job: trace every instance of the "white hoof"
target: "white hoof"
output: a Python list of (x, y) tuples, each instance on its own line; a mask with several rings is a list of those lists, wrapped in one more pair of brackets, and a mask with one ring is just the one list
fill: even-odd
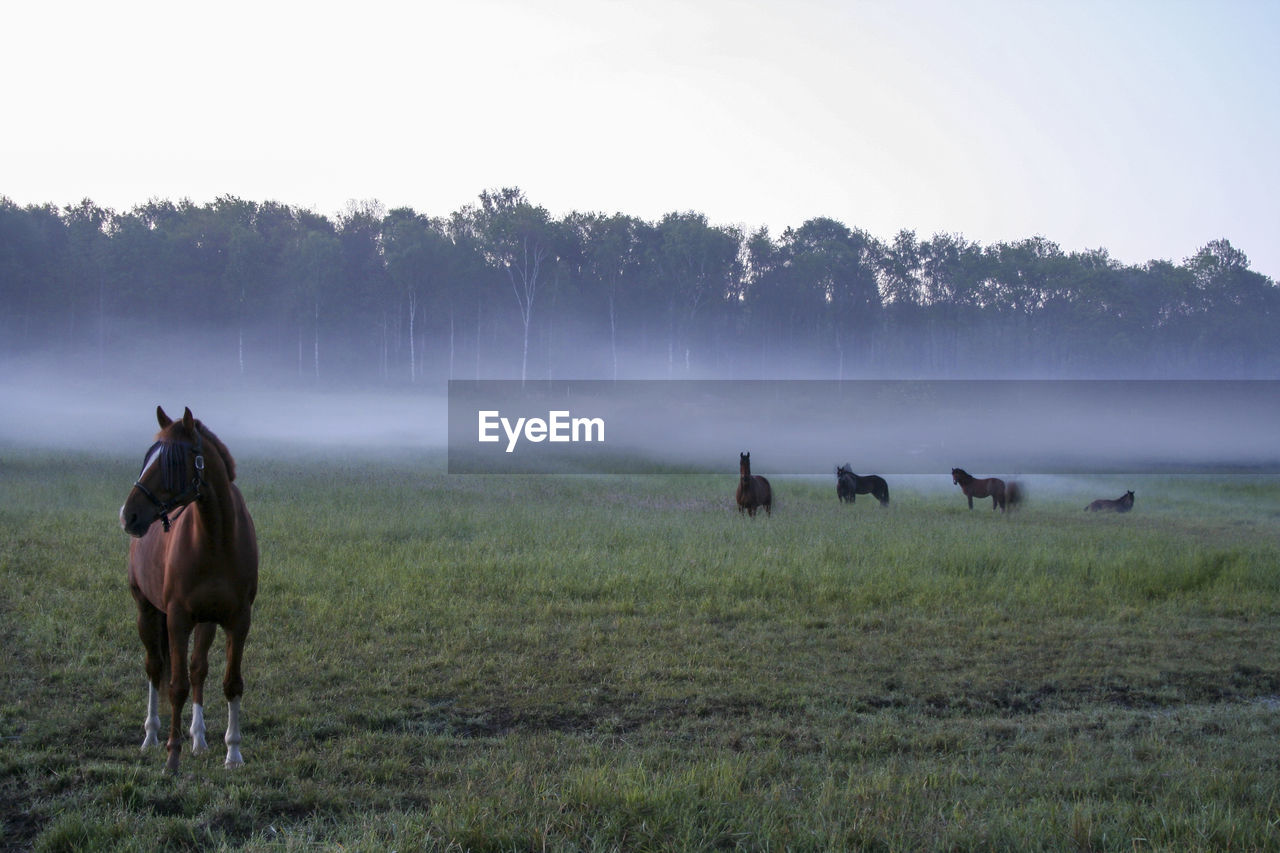
[(192, 754), (200, 754), (208, 749), (204, 719), (203, 706), (196, 704), (193, 707), (193, 716), (191, 726), (189, 731), (192, 739)]
[(148, 692), (147, 711), (144, 720), (145, 737), (141, 747), (142, 751), (159, 744), (158, 735), (161, 724), (158, 713), (158, 706), (159, 700), (158, 691), (148, 683)]
[(242, 766), (244, 762), (239, 748), (241, 741), (239, 722), (240, 701), (238, 697), (228, 703), (228, 726), (224, 739), (227, 749), (225, 768), (234, 768)]

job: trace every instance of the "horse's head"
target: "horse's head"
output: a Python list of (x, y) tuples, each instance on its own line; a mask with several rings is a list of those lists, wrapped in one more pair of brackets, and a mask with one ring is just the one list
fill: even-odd
[(844, 466), (837, 466), (836, 471), (836, 475), (838, 479), (847, 475), (852, 475), (851, 466), (848, 462)]
[(1123, 501), (1129, 504), (1133, 503), (1135, 495), (1133, 491), (1129, 489), (1121, 499)]
[(167, 532), (170, 523), (168, 513), (199, 498), (204, 472), (204, 460), (201, 434), (189, 408), (185, 409), (183, 419), (175, 421), (168, 417), (161, 407), (157, 406), (156, 414), (160, 429), (153, 444), (145, 454), (142, 468), (120, 511), (120, 522), (123, 529), (132, 536), (142, 537), (157, 519), (161, 520)]
[(953, 468), (951, 472), (953, 477), (953, 484), (960, 485), (962, 476), (967, 476), (963, 470), (958, 468)]

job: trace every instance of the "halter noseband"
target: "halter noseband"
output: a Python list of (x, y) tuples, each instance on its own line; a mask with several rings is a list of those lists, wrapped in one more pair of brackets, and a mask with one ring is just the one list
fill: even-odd
[(141, 482), (141, 473), (133, 485), (160, 511), (158, 517), (162, 522), (164, 531), (169, 533), (171, 522), (168, 512), (179, 507), (179, 515), (186, 505), (201, 498), (200, 488), (203, 483), (202, 474), (205, 469), (200, 432), (196, 430), (194, 443), (171, 441), (159, 441), (153, 446), (152, 451), (159, 447), (162, 455), (160, 460), (164, 470), (165, 485), (168, 490), (175, 487), (177, 478), (172, 466), (171, 448), (178, 446), (189, 447), (194, 451), (194, 474), (190, 485), (180, 493), (163, 502)]

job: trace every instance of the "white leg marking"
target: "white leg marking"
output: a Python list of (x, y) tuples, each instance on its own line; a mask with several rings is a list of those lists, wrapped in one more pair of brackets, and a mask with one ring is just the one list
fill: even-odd
[(158, 713), (159, 695), (155, 686), (148, 683), (148, 699), (146, 716), (144, 722), (145, 737), (141, 748), (146, 749), (152, 746), (158, 745), (158, 733), (160, 729), (160, 719)]
[(193, 716), (190, 731), (192, 739), (192, 754), (199, 754), (207, 749), (206, 733), (203, 705), (193, 703)]
[(227, 747), (227, 753), (225, 763), (226, 768), (243, 766), (243, 759), (239, 747), (241, 740), (239, 721), (240, 699), (238, 698), (229, 702), (228, 713), (228, 726), (224, 740)]

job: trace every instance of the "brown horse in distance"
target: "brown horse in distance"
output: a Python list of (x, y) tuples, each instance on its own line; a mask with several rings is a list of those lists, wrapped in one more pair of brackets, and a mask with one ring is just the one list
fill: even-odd
[(740, 453), (740, 478), (736, 493), (736, 500), (740, 514), (745, 510), (749, 516), (754, 518), (758, 507), (763, 506), (767, 515), (771, 515), (772, 498), (771, 487), (768, 480), (762, 476), (752, 476), (750, 468), (750, 453)]
[[(157, 406), (156, 415), (160, 429), (144, 460), (143, 467), (120, 510), (120, 524), (133, 537), (129, 551), (129, 586), (138, 607), (137, 627), (145, 650), (145, 667), (149, 682), (144, 749), (159, 743), (158, 696), (162, 678), (168, 672), (171, 721), (167, 746), (167, 770), (177, 772), (182, 744), (181, 717), (189, 691), (193, 700), (191, 733), (193, 754), (206, 750), (203, 691), (208, 668), (208, 653), (218, 626), (225, 630), (227, 662), (222, 688), (228, 703), (226, 767), (241, 766), (239, 713), (244, 684), (240, 668), (258, 582), (258, 550), (254, 525), (235, 481), (235, 462), (225, 445), (186, 408), (182, 419), (173, 421)], [(194, 638), (188, 674), (188, 643)]]
[(952, 468), (953, 484), (959, 485), (963, 493), (967, 497), (969, 508), (973, 509), (973, 499), (991, 497), (993, 501), (993, 511), (998, 508), (1002, 510), (1006, 510), (1006, 489), (1005, 482), (998, 478), (977, 479), (962, 469)]
[(1134, 493), (1131, 489), (1118, 499), (1111, 500), (1105, 499), (1099, 499), (1092, 502), (1085, 508), (1085, 511), (1113, 511), (1119, 513), (1129, 512), (1132, 508), (1134, 504)]

